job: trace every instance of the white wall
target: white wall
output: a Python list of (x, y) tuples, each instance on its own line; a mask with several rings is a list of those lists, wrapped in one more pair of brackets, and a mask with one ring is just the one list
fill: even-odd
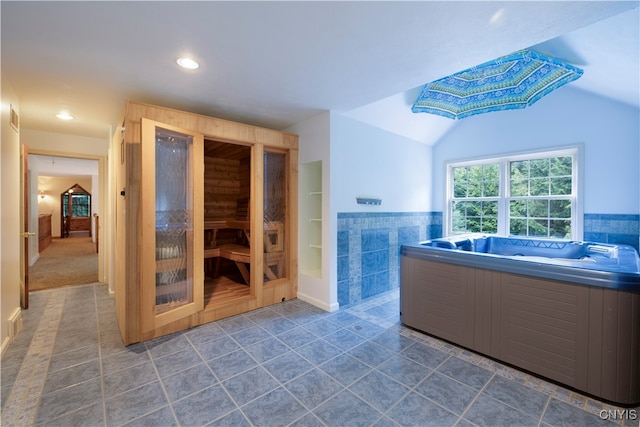
[[(431, 147), (333, 112), (326, 112), (291, 127), (285, 130), (299, 135), (299, 164), (303, 164), (319, 160), (323, 161), (323, 223), (322, 244), (323, 262), (321, 279), (300, 274), (298, 297), (327, 310), (337, 309), (337, 271), (335, 255), (337, 251), (337, 212), (422, 212), (431, 210), (430, 201), (431, 173)], [(382, 205), (358, 205), (355, 198), (359, 196), (379, 197), (383, 200)], [(304, 200), (302, 193), (298, 199)]]
[(20, 235), (20, 216), (21, 208), (20, 185), (16, 185), (20, 180), (20, 144), (19, 135), (10, 125), (10, 104), (19, 115), (20, 113), (18, 99), (13, 89), (2, 74), (1, 79), (1, 149), (0, 172), (0, 185), (2, 197), (0, 197), (0, 262), (1, 266), (0, 277), (0, 331), (1, 353), (5, 351), (10, 342), (9, 337), (9, 319), (20, 312), (20, 294), (21, 268), (20, 259), (22, 239)]
[[(432, 210), (431, 203), (430, 190), (432, 186), (431, 163), (431, 147), (424, 144), (344, 116), (332, 113), (331, 130), (331, 166), (332, 180), (335, 184), (331, 188), (332, 212), (423, 212)], [(356, 198), (360, 196), (382, 198), (382, 205), (361, 205), (356, 203)]]
[(584, 213), (637, 214), (640, 208), (640, 169), (639, 165), (640, 111), (636, 108), (569, 87), (564, 87), (542, 99), (528, 109), (497, 112), (469, 117), (461, 120), (433, 147), (433, 210), (442, 210), (445, 202), (445, 162), (458, 159), (470, 159), (572, 145), (584, 143), (583, 187)]
[[(330, 112), (324, 112), (284, 130), (299, 135), (299, 145), (298, 162), (300, 166), (311, 162), (322, 161), (322, 218), (330, 218), (329, 210), (330, 204), (330, 161), (329, 157), (330, 149)], [(330, 244), (324, 244), (331, 241), (331, 221), (323, 221), (322, 228), (322, 259), (321, 278), (316, 277), (299, 272), (298, 281), (298, 298), (331, 312), (337, 308), (337, 291), (335, 286), (331, 287), (328, 283), (335, 282), (335, 272), (331, 280), (331, 274)], [(300, 217), (299, 222), (299, 256), (304, 256), (302, 247), (305, 243), (303, 229), (306, 225)], [(305, 200), (304, 188), (300, 186), (298, 200)], [(301, 216), (303, 210), (299, 209)], [(300, 167), (299, 172), (303, 172)]]
[(110, 142), (110, 130), (106, 128), (104, 138), (95, 138), (66, 134), (62, 134), (38, 131), (30, 129), (23, 129), (21, 132), (21, 142), (28, 145), (30, 152), (43, 152), (63, 155), (67, 154), (71, 157), (80, 157), (95, 158), (99, 156), (106, 156)]

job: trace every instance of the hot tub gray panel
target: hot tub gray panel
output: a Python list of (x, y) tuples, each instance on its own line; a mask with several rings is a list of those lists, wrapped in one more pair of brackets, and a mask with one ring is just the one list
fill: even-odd
[(467, 257), (457, 258), (456, 262), (444, 261), (429, 251), (430, 257), (419, 256), (421, 252), (404, 247), (401, 258), (400, 301), (402, 322), (409, 326), (608, 401), (624, 405), (638, 405), (640, 401), (640, 293), (603, 286), (587, 285), (530, 275), (466, 265)]

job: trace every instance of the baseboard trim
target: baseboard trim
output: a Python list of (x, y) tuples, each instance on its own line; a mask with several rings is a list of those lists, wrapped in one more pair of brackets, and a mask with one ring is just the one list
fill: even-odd
[(31, 257), (31, 258), (29, 266), (31, 267), (32, 266), (38, 261), (40, 257), (39, 253), (36, 254)]
[(328, 304), (323, 301), (317, 299), (309, 296), (305, 294), (298, 292), (297, 297), (299, 299), (317, 307), (325, 311), (329, 312), (333, 312), (339, 310), (339, 303)]
[(11, 343), (13, 343), (16, 338), (22, 330), (22, 310), (18, 307), (14, 312), (8, 319), (8, 328), (6, 337), (3, 339), (0, 354), (3, 355)]
[(4, 357), (6, 351), (11, 343), (11, 341), (9, 337), (5, 337), (5, 338), (2, 342), (0, 350), (0, 358), (3, 357)]
[(13, 315), (9, 317), (9, 328), (8, 335), (12, 343), (18, 335), (22, 329), (22, 310), (18, 307), (13, 314)]

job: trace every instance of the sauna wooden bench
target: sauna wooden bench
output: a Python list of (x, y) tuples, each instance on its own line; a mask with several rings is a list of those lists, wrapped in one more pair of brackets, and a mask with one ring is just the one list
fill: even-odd
[[(235, 262), (246, 283), (249, 284), (250, 278), (246, 264), (250, 264), (250, 247), (236, 244), (230, 244), (216, 245), (216, 239), (217, 231), (221, 229), (237, 229), (242, 230), (249, 239), (250, 221), (230, 219), (224, 220), (204, 221), (204, 228), (205, 232), (211, 230), (213, 234), (211, 240), (211, 247), (204, 249), (204, 259), (219, 257), (231, 260)], [(217, 266), (216, 268), (216, 276), (217, 274)]]

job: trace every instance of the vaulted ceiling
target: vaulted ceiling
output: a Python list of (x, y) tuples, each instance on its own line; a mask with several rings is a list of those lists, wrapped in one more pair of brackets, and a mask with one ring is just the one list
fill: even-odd
[[(410, 107), (422, 84), (531, 45), (585, 69), (583, 77), (570, 86), (612, 98), (639, 107), (639, 1), (504, 1), (391, 1), (359, 2), (320, 1), (274, 2), (269, 1), (133, 2), (1, 2), (2, 71), (20, 100), (21, 127), (34, 130), (104, 138), (118, 126), (126, 99), (163, 105), (280, 130), (326, 110), (334, 110), (431, 145), (442, 131), (455, 122), (441, 117), (410, 113)], [(189, 71), (176, 67), (175, 58), (189, 54), (201, 63), (200, 69)], [(54, 116), (65, 109), (76, 119), (65, 123)]]

